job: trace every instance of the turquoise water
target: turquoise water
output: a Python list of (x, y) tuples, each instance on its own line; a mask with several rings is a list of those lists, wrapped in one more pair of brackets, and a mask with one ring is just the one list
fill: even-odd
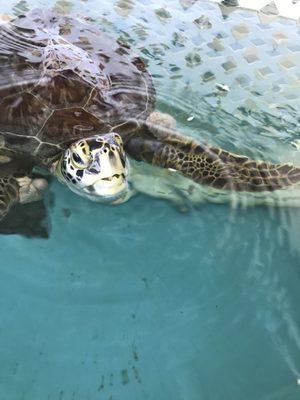
[[(141, 195), (118, 207), (101, 206), (78, 197), (54, 180), (46, 197), (51, 227), (48, 240), (14, 235), (1, 236), (0, 375), (0, 399), (7, 400), (95, 400), (142, 399), (165, 400), (297, 400), (300, 395), (300, 386), (296, 383), (300, 376), (300, 238), (300, 208), (276, 208), (258, 207), (242, 208), (206, 203), (183, 214), (168, 202)], [(279, 54), (273, 59), (269, 53), (274, 48), (274, 34), (284, 31), (289, 41), (284, 44), (297, 63), (300, 54), (287, 48), (297, 46), (295, 23), (283, 20), (253, 30), (251, 37), (233, 41), (234, 26), (245, 19), (250, 26), (258, 26), (257, 15), (240, 11), (223, 20), (218, 7), (202, 1), (185, 11), (176, 0), (168, 1), (169, 16), (162, 18), (157, 1), (128, 1), (79, 2), (74, 8), (95, 17), (101, 27), (117, 36), (125, 36), (147, 59), (158, 89), (158, 108), (175, 116), (182, 131), (226, 148), (269, 160), (299, 160), (299, 154), (292, 144), (300, 137), (296, 122), (300, 96), (293, 85), (294, 69), (287, 71), (277, 68), (282, 43), (275, 49)], [(228, 53), (230, 45), (248, 46), (255, 35), (265, 42), (260, 50), (258, 63), (242, 64), (240, 53)], [(222, 72), (222, 54), (209, 54), (211, 48), (205, 45), (221, 32), (224, 37), (224, 58), (233, 57), (239, 66), (230, 74)], [(264, 65), (268, 59), (268, 67), (275, 72), (265, 80), (259, 80), (255, 71)], [(199, 29), (192, 21), (204, 14), (213, 27)], [(231, 89), (227, 96), (215, 95), (215, 83), (228, 84)], [(250, 78), (248, 85), (233, 85), (239, 75)], [(205, 83), (202, 75), (209, 71), (217, 77)], [(194, 57), (186, 59), (188, 53), (201, 54), (201, 63)], [(3, 12), (11, 12), (12, 5), (2, 4)], [(185, 36), (180, 45), (174, 32)], [(14, 12), (27, 5), (21, 2)], [(46, 3), (29, 2), (29, 6)]]

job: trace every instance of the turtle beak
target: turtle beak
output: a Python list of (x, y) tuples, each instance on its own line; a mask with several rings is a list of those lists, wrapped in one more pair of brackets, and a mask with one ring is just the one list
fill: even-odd
[(100, 147), (99, 141), (90, 140), (88, 144), (90, 148), (92, 156), (92, 161), (85, 171), (89, 178), (89, 183), (85, 189), (96, 198), (98, 196), (100, 202), (103, 197), (111, 197), (109, 196), (117, 197), (127, 190), (128, 190), (128, 185), (129, 165), (124, 152), (122, 144), (115, 141), (113, 136), (105, 137)]
[(128, 167), (125, 154), (122, 148), (115, 146), (111, 146), (107, 143), (101, 148), (93, 151), (93, 158), (91, 163), (86, 171), (92, 175), (97, 175), (97, 179), (107, 181), (111, 181), (115, 177), (121, 177), (126, 178), (128, 174)]

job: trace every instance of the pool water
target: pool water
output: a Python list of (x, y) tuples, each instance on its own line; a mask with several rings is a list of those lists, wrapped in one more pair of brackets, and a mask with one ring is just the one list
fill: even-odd
[[(119, 400), (236, 400), (297, 400), (300, 396), (300, 234), (300, 207), (235, 207), (207, 202), (182, 213), (169, 202), (142, 194), (117, 207), (98, 205), (77, 196), (54, 180), (46, 196), (49, 238), (29, 238), (19, 235), (1, 235), (0, 378), (0, 399), (11, 400)], [(299, 71), (299, 50), (296, 21), (278, 18), (263, 24), (256, 13), (238, 9), (224, 18), (218, 5), (204, 1), (195, 2), (188, 8), (174, 0), (163, 3), (149, 0), (89, 1), (73, 2), (60, 1), (57, 5), (71, 12), (92, 16), (100, 27), (113, 35), (127, 40), (147, 61), (154, 77), (158, 95), (158, 109), (172, 113), (183, 133), (236, 152), (267, 160), (300, 162), (300, 154), (296, 147), (299, 136), (299, 89), (296, 85)], [(49, 1), (23, 1), (18, 4), (1, 4), (1, 11), (18, 13), (33, 6), (49, 6)], [(228, 85), (229, 91), (217, 89)]]

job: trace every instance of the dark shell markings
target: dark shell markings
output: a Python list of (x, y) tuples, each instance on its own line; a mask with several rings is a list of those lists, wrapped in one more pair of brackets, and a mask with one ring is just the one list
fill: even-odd
[(0, 26), (0, 133), (4, 139), (6, 152), (34, 155), (37, 160), (46, 165), (74, 140), (97, 133), (107, 133), (115, 126), (123, 123), (129, 118), (146, 119), (154, 107), (155, 92), (151, 78), (142, 60), (126, 46), (83, 21), (41, 10), (34, 10)]

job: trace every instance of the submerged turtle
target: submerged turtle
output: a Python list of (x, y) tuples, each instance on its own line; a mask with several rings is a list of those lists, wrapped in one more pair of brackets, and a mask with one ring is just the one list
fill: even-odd
[(48, 170), (75, 192), (92, 200), (118, 204), (129, 198), (131, 191), (131, 178), (128, 157), (167, 169), (176, 170), (182, 175), (198, 183), (225, 191), (248, 192), (267, 192), (290, 186), (300, 181), (300, 168), (287, 164), (276, 164), (250, 160), (246, 157), (233, 154), (218, 148), (208, 146), (176, 133), (173, 117), (155, 112), (155, 89), (150, 75), (141, 59), (128, 47), (95, 28), (92, 24), (48, 11), (34, 10), (0, 26), (0, 190), (0, 217), (4, 216), (15, 202), (29, 202), (38, 199), (46, 185), (45, 179), (34, 179), (32, 173), (35, 167), (40, 167)]

